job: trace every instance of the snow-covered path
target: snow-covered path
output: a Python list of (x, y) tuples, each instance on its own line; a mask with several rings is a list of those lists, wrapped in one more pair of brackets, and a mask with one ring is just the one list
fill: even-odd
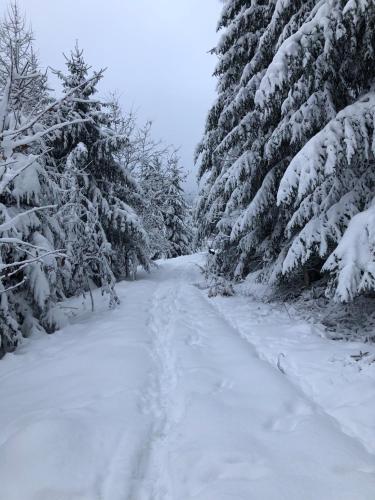
[(375, 457), (367, 452), (359, 442), (343, 433), (337, 423), (315, 405), (275, 367), (260, 359), (253, 348), (194, 284), (200, 279), (197, 263), (200, 257), (192, 256), (162, 263), (159, 269), (133, 283), (124, 283), (118, 286), (123, 305), (111, 312), (103, 309), (52, 336), (34, 339), (0, 363), (0, 500), (355, 500), (375, 500)]

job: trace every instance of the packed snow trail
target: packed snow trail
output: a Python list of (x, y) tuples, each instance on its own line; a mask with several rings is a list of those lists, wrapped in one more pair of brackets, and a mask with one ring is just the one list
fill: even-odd
[(310, 401), (275, 367), (260, 359), (254, 349), (194, 284), (201, 280), (198, 267), (201, 256), (192, 256), (164, 262), (149, 275), (143, 274), (137, 282), (118, 285), (122, 303), (114, 312), (102, 309), (52, 336), (43, 336), (27, 341), (16, 354), (8, 356), (0, 362), (0, 500), (315, 500), (375, 500), (375, 457), (367, 452), (360, 442), (344, 434), (338, 424)]

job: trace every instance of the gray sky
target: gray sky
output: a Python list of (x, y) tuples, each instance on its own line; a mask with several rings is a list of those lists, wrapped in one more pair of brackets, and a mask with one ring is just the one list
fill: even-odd
[[(34, 29), (36, 42), (42, 64), (60, 68), (64, 65), (63, 52), (69, 52), (77, 39), (85, 51), (87, 62), (95, 68), (109, 67), (101, 86), (101, 93), (116, 90), (120, 91), (124, 108), (136, 110), (141, 123), (150, 118), (154, 123), (154, 137), (181, 148), (180, 153), (184, 165), (190, 172), (188, 190), (195, 189), (195, 170), (193, 164), (194, 149), (201, 136), (207, 112), (214, 98), (215, 80), (211, 77), (216, 59), (207, 52), (216, 45), (217, 35), (215, 29), (222, 6), (219, 0), (19, 0), (19, 4), (24, 10)], [(8, 4), (8, 0), (0, 0), (2, 14)]]

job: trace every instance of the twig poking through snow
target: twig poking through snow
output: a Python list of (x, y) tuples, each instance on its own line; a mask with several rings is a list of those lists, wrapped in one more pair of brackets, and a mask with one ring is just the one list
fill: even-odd
[(281, 365), (281, 357), (285, 358), (285, 354), (284, 353), (280, 353), (278, 357), (277, 366), (277, 367), (281, 373), (285, 375), (286, 373), (282, 366)]

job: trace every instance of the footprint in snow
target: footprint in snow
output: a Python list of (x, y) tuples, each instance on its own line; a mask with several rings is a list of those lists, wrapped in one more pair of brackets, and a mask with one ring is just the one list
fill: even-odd
[(246, 461), (245, 457), (242, 457), (242, 459), (236, 459), (228, 460), (225, 465), (224, 469), (220, 474), (219, 479), (232, 480), (255, 480), (263, 478), (270, 474), (270, 470), (265, 464), (262, 460)]
[(191, 347), (199, 348), (204, 346), (204, 342), (202, 338), (202, 337), (197, 334), (191, 334), (186, 340), (186, 344)]
[(270, 475), (271, 471), (260, 457), (253, 457), (239, 454), (231, 456), (223, 456), (217, 455), (214, 457), (206, 456), (204, 460), (200, 461), (199, 466), (199, 481), (200, 485), (205, 484), (212, 484), (218, 481), (255, 481)]
[(223, 379), (216, 384), (216, 391), (214, 391), (219, 393), (228, 390), (232, 390), (234, 386), (234, 384), (232, 381), (225, 379)]
[(303, 422), (307, 420), (313, 413), (312, 408), (308, 404), (301, 400), (300, 400), (285, 405), (286, 414), (280, 417), (272, 419), (266, 426), (266, 428), (272, 431), (277, 432), (291, 432), (295, 431), (298, 426)]

